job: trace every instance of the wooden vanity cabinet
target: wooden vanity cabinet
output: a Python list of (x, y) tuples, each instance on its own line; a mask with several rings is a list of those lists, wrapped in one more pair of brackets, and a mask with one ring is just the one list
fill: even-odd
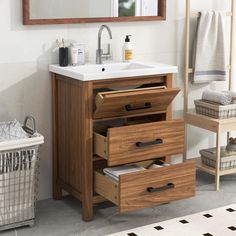
[[(171, 155), (183, 153), (184, 145), (184, 125), (183, 120), (172, 120), (172, 101), (179, 91), (179, 89), (172, 88), (172, 74), (157, 75), (149, 76), (89, 81), (82, 81), (52, 73), (53, 109), (53, 198), (57, 200), (62, 199), (62, 189), (82, 201), (83, 220), (88, 221), (93, 219), (93, 205), (109, 200), (118, 205), (120, 212), (124, 212), (162, 203), (193, 196), (195, 192), (195, 167), (193, 163), (185, 163), (158, 170), (149, 170), (139, 173), (122, 176), (118, 185), (102, 174), (101, 170), (105, 167), (145, 161), (161, 158), (168, 161)], [(108, 128), (115, 120), (124, 120), (126, 126)], [(108, 126), (106, 134), (100, 133), (94, 128), (102, 124)], [(141, 186), (131, 182), (133, 177), (140, 180)], [(155, 193), (147, 193), (150, 188), (156, 190)], [(124, 91), (119, 88), (126, 87), (132, 88)], [(109, 88), (115, 88), (114, 92), (109, 90)], [(131, 186), (129, 193), (125, 190)]]

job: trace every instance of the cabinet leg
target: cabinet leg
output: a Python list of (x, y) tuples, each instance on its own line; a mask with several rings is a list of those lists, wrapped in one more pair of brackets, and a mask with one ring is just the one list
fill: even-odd
[(54, 184), (53, 189), (53, 199), (56, 200), (61, 200), (62, 198), (62, 191), (61, 187), (60, 187), (56, 184)]
[(85, 221), (92, 221), (93, 219), (93, 203), (85, 200), (85, 201), (82, 202), (82, 219)]
[(82, 90), (82, 95), (81, 95), (83, 99), (82, 103), (82, 107), (81, 109), (83, 114), (81, 124), (82, 127), (81, 132), (81, 146), (81, 160), (82, 164), (81, 168), (82, 186), (82, 217), (84, 221), (91, 221), (93, 218), (93, 124), (92, 120), (93, 120), (92, 116), (93, 112), (93, 86), (92, 82), (83, 83)]

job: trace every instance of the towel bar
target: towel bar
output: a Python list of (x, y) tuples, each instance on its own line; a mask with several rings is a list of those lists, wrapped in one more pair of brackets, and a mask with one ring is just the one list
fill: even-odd
[[(191, 17), (199, 17), (200, 16), (200, 12), (192, 12), (191, 15)], [(225, 16), (229, 16), (232, 17), (233, 15), (234, 14), (230, 11), (226, 11), (225, 13), (224, 11)]]

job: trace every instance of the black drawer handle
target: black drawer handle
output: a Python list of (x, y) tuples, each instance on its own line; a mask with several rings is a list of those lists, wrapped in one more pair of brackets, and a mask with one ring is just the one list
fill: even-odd
[(163, 140), (161, 139), (156, 139), (155, 141), (145, 142), (137, 142), (136, 145), (138, 147), (144, 147), (154, 145), (158, 145), (163, 143)]
[(146, 102), (148, 103), (144, 103), (146, 104), (142, 107), (135, 107), (137, 108), (133, 107), (132, 108), (132, 104), (131, 106), (130, 104), (125, 106), (126, 111), (132, 111), (139, 110), (148, 109), (152, 108), (152, 106), (150, 102)]
[(167, 185), (160, 187), (156, 188), (150, 187), (147, 188), (147, 192), (152, 193), (158, 192), (162, 192), (168, 190), (176, 188), (174, 187), (176, 186), (172, 183), (168, 183)]

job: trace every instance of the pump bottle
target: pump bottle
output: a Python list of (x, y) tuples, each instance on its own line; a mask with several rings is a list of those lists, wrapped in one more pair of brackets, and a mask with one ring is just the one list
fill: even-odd
[(126, 35), (125, 42), (123, 46), (123, 62), (131, 62), (133, 59), (133, 47), (130, 41), (130, 39), (131, 35)]

